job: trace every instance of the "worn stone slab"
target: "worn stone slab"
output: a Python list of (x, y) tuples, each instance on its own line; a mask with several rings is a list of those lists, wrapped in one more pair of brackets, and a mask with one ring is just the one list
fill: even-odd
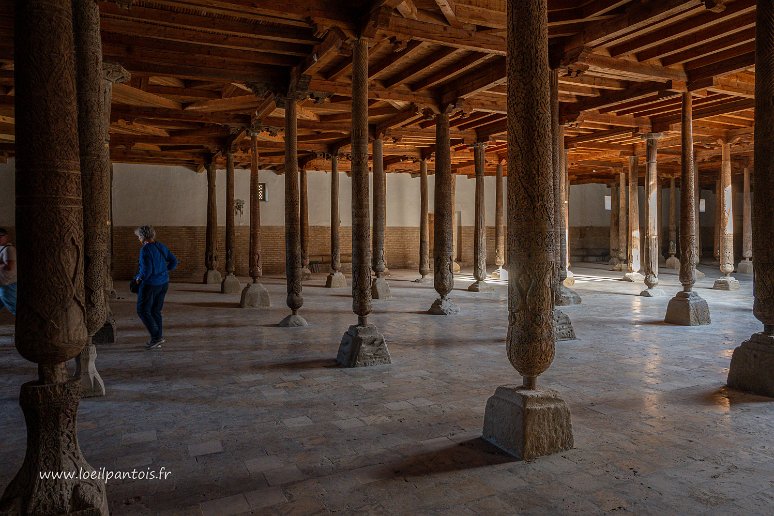
[(482, 438), (518, 459), (527, 460), (571, 449), (574, 445), (570, 411), (568, 405), (561, 399), (556, 391), (546, 389), (528, 390), (516, 385), (498, 386), (494, 395), (487, 400)]
[(207, 270), (204, 275), (204, 284), (222, 284), (222, 277), (219, 271), (215, 270)]
[(554, 309), (553, 313), (554, 321), (554, 333), (556, 341), (574, 340), (577, 338), (571, 321), (568, 315), (558, 309)]
[(347, 284), (346, 277), (342, 273), (337, 271), (337, 272), (329, 274), (326, 279), (326, 288), (346, 288)]
[(734, 278), (730, 276), (726, 277), (725, 276), (715, 280), (713, 287), (714, 290), (721, 290), (726, 291), (739, 290), (740, 286), (739, 282)]
[(459, 307), (448, 298), (439, 298), (434, 301), (431, 307), (428, 311), (429, 314), (436, 315), (457, 315), (460, 311)]
[(753, 274), (753, 265), (752, 261), (743, 260), (739, 262), (737, 268), (737, 272), (741, 274)]
[(731, 388), (774, 398), (774, 336), (756, 333), (734, 350), (727, 380), (727, 385)]
[(640, 282), (644, 282), (645, 277), (641, 274), (637, 272), (631, 272), (624, 274), (623, 278), (623, 282), (624, 281), (635, 283)]
[(642, 291), (638, 294), (643, 297), (649, 297), (653, 298), (658, 297), (663, 297), (667, 296), (666, 292), (660, 288), (648, 288)]
[(680, 291), (669, 302), (665, 318), (665, 323), (687, 326), (692, 326), (707, 325), (711, 323), (710, 311), (707, 303), (697, 292), (686, 292)]
[(495, 288), (484, 281), (476, 281), (467, 288), (468, 291), (473, 292), (492, 292)]
[(365, 326), (352, 325), (342, 337), (336, 361), (341, 367), (361, 367), (388, 364), (392, 363), (384, 337), (373, 324), (369, 324)]
[(390, 287), (385, 277), (377, 277), (372, 280), (371, 289), (372, 299), (388, 300), (392, 298)]
[(301, 327), (308, 326), (308, 322), (304, 318), (299, 315), (295, 314), (291, 314), (281, 320), (278, 324), (279, 327)]
[(271, 304), (269, 293), (265, 287), (260, 283), (249, 283), (244, 288), (241, 295), (240, 306), (242, 308), (270, 308)]
[(236, 276), (232, 274), (228, 274), (221, 283), (221, 293), (228, 294), (232, 294), (240, 292), (242, 288), (241, 284)]
[(560, 289), (555, 298), (555, 304), (558, 306), (569, 306), (574, 305), (581, 304), (582, 300), (579, 294), (575, 291), (567, 287), (563, 284), (561, 284)]
[(223, 448), (222, 444), (220, 440), (212, 440), (199, 443), (191, 444), (188, 447), (189, 456), (194, 457), (218, 453), (223, 453)]

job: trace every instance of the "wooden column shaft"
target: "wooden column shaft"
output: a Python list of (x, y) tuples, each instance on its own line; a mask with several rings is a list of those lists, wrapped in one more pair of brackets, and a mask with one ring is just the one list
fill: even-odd
[(454, 177), (451, 170), (450, 139), (449, 134), (449, 115), (444, 112), (436, 115), (436, 152), (435, 175), (434, 208), (434, 287), (442, 299), (447, 297), (453, 287), (453, 219), (454, 215), (453, 198), (453, 185)]
[(692, 98), (690, 92), (684, 92), (682, 98), (682, 136), (681, 183), (680, 200), (681, 204), (680, 231), (680, 269), (679, 278), (685, 292), (691, 292), (696, 280), (696, 265), (698, 261), (697, 250), (697, 216), (696, 179), (694, 159), (692, 128)]
[(226, 153), (227, 164), (226, 169), (226, 223), (225, 248), (226, 258), (225, 269), (227, 274), (234, 274), (235, 268), (234, 252), (235, 234), (235, 181), (234, 158), (233, 152), (229, 150)]
[(427, 276), (431, 271), (429, 253), (429, 226), (428, 221), (429, 199), (427, 171), (427, 161), (423, 158), (420, 162), (420, 236), (419, 259), (419, 272), (422, 277)]
[(249, 251), (250, 257), (250, 276), (255, 284), (262, 275), (261, 234), (260, 202), (259, 195), (259, 172), (257, 142), (257, 133), (251, 132), (251, 163), (250, 186), (250, 234)]
[(484, 281), (486, 278), (486, 243), (484, 173), (485, 169), (485, 150), (486, 144), (482, 142), (478, 142), (473, 145), (474, 151), (475, 173), (475, 198), (474, 257), (473, 272), (474, 278), (478, 281)]
[(372, 268), (377, 277), (383, 276), (385, 271), (385, 246), (386, 210), (386, 175), (383, 162), (383, 140), (380, 134), (373, 142), (373, 229), (372, 252)]
[(331, 249), (331, 271), (334, 273), (339, 272), (341, 267), (340, 248), (340, 224), (339, 201), (339, 185), (338, 158), (336, 152), (331, 155)]
[(207, 219), (205, 249), (205, 266), (207, 270), (213, 270), (217, 269), (217, 241), (218, 237), (216, 183), (216, 166), (214, 156), (209, 156), (205, 164), (207, 176)]
[(287, 295), (286, 302), (292, 313), (296, 314), (303, 304), (301, 277), (302, 260), (301, 255), (301, 224), (299, 206), (300, 202), (299, 181), (299, 169), (297, 147), (297, 107), (295, 98), (285, 98), (284, 102), (285, 116), (285, 224), (286, 272)]

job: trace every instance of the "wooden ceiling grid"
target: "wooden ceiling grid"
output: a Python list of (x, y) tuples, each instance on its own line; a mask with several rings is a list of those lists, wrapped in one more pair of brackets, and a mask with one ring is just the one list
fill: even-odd
[[(248, 127), (257, 128), (261, 166), (281, 171), (284, 161), (283, 112), (270, 97), (255, 95), (254, 83), (288, 84), (290, 76), (308, 75), (316, 98), (299, 103), (299, 153), (308, 168), (329, 169), (330, 152), (342, 155), (341, 170), (348, 170), (351, 70), (350, 38), (361, 32), (371, 37), (369, 63), (369, 121), (374, 131), (383, 134), (386, 169), (396, 172), (417, 172), (420, 158), (433, 159), (435, 129), (432, 113), (442, 105), (454, 105), (457, 110), (450, 121), (453, 167), (458, 174), (473, 173), (472, 142), (487, 140), (487, 173), (494, 173), (498, 162), (506, 157), (505, 0), (313, 0), (283, 3), (258, 0), (124, 0), (100, 3), (104, 60), (119, 63), (132, 73), (132, 81), (114, 86), (111, 119), (111, 151), (114, 161), (181, 165), (200, 170), (207, 154), (221, 152), (233, 136)], [(631, 155), (644, 156), (644, 133), (660, 131), (659, 163), (665, 177), (679, 173), (681, 93), (687, 89), (694, 94), (694, 130), (698, 160), (710, 183), (719, 168), (720, 142), (731, 141), (734, 160), (747, 164), (752, 156), (755, 0), (549, 0), (549, 32), (552, 60), (560, 69), (560, 111), (573, 181), (613, 183)], [(13, 1), (0, 0), (0, 159), (13, 156)], [(236, 141), (236, 163), (249, 165), (249, 138)]]

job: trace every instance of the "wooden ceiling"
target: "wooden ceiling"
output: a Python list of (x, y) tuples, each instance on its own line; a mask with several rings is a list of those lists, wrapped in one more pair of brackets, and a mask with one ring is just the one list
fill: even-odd
[[(494, 173), (497, 162), (506, 157), (505, 0), (388, 0), (366, 1), (324, 0), (287, 1), (241, 0), (124, 0), (100, 3), (104, 60), (122, 65), (133, 74), (129, 83), (114, 85), (111, 121), (111, 154), (115, 162), (174, 164), (200, 169), (207, 154), (220, 151), (236, 137), (236, 162), (249, 164), (247, 128), (257, 129), (261, 166), (281, 170), (284, 161), (283, 112), (257, 84), (286, 84), (290, 77), (309, 76), (309, 90), (316, 94), (299, 104), (299, 153), (307, 168), (330, 169), (326, 154), (339, 149), (342, 170), (348, 170), (351, 62), (350, 38), (361, 32), (370, 36), (370, 125), (385, 136), (385, 166), (390, 171), (417, 172), (420, 157), (432, 158), (435, 132), (432, 113), (442, 105), (456, 105), (451, 124), (453, 166), (458, 173), (473, 174), (472, 142), (487, 139), (487, 173)], [(552, 61), (560, 66), (560, 113), (574, 182), (612, 182), (632, 154), (644, 156), (644, 133), (660, 131), (659, 169), (666, 177), (679, 173), (681, 92), (687, 89), (694, 94), (694, 135), (699, 166), (711, 182), (719, 168), (720, 142), (730, 141), (737, 168), (751, 159), (753, 133), (755, 0), (549, 0), (549, 27)], [(14, 155), (13, 2), (0, 2), (0, 159)]]

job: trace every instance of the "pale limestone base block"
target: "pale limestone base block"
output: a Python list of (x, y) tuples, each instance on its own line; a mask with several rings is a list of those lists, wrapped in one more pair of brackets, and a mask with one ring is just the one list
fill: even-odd
[(432, 283), (433, 281), (432, 277), (427, 276), (423, 276), (414, 280), (413, 279), (413, 283), (424, 284)]
[(279, 327), (303, 327), (308, 326), (308, 322), (304, 318), (299, 315), (295, 314), (291, 314), (281, 320), (278, 324)]
[(611, 271), (620, 271), (624, 270), (625, 264), (619, 261), (611, 265), (609, 269)]
[(659, 288), (646, 288), (645, 290), (641, 291), (639, 295), (643, 297), (666, 297), (667, 295), (663, 289)]
[(711, 320), (709, 308), (707, 302), (696, 292), (688, 292), (680, 291), (669, 302), (665, 318), (665, 322), (671, 324), (687, 326), (695, 326), (711, 324)]
[(453, 262), (453, 273), (459, 273), (461, 270), (461, 266), (456, 260), (454, 261)]
[(756, 333), (734, 350), (732, 357), (727, 383), (728, 387), (764, 396), (774, 397), (774, 336), (766, 335), (762, 333)]
[(80, 386), (81, 397), (85, 398), (90, 397), (98, 397), (105, 396), (105, 390), (104, 383), (99, 373), (96, 368), (95, 362), (97, 354), (96, 347), (93, 343), (85, 346), (76, 359), (76, 365), (75, 378), (79, 380)]
[(499, 269), (499, 279), (502, 281), (508, 281), (508, 277), (509, 277), (507, 269), (503, 267)]
[(567, 287), (562, 283), (559, 290), (555, 296), (555, 304), (558, 306), (567, 306), (581, 304), (582, 300), (579, 294), (573, 290)]
[(737, 272), (741, 274), (753, 274), (753, 265), (752, 261), (748, 260), (740, 261), (737, 267)]
[(494, 395), (487, 400), (482, 438), (518, 459), (527, 460), (572, 449), (574, 444), (569, 406), (561, 399), (556, 391), (546, 389), (528, 390), (520, 386), (510, 385), (498, 387)]
[(269, 293), (265, 287), (260, 283), (248, 283), (241, 292), (240, 308), (269, 308), (271, 305)]
[(680, 261), (677, 257), (673, 256), (671, 256), (666, 260), (665, 267), (667, 268), (675, 270), (679, 270), (681, 265)]
[(236, 276), (232, 274), (228, 274), (223, 280), (221, 284), (221, 293), (228, 294), (232, 294), (241, 292), (242, 288), (241, 284)]
[(303, 281), (305, 281), (311, 279), (312, 275), (311, 270), (307, 267), (302, 267), (300, 271), (301, 279)]
[(697, 281), (705, 278), (706, 276), (706, 274), (701, 271), (697, 268), (696, 270), (695, 268), (695, 276)]
[(571, 287), (575, 285), (575, 277), (571, 270), (567, 270), (567, 276), (565, 280), (563, 281), (563, 285), (567, 287)]
[(455, 304), (448, 298), (439, 298), (434, 301), (431, 307), (428, 311), (429, 314), (436, 315), (457, 315), (460, 311), (459, 307)]
[(386, 278), (382, 277), (377, 277), (372, 280), (371, 291), (372, 299), (388, 300), (392, 298), (390, 288)]
[(215, 270), (207, 270), (204, 275), (203, 284), (222, 284), (222, 277), (219, 271)]
[(92, 343), (101, 345), (104, 344), (114, 344), (116, 341), (116, 324), (114, 316), (110, 313), (105, 323), (92, 338)]
[(343, 273), (338, 271), (334, 273), (329, 273), (326, 279), (326, 288), (347, 288), (347, 283), (346, 278)]
[(369, 324), (365, 326), (351, 325), (342, 338), (336, 360), (341, 367), (361, 367), (390, 364), (391, 358), (384, 337), (373, 324)]
[(555, 341), (575, 340), (577, 338), (571, 321), (568, 315), (558, 309), (554, 309), (553, 312)]
[(623, 281), (631, 282), (633, 283), (644, 282), (645, 277), (641, 274), (638, 272), (629, 272), (623, 275)]
[(739, 282), (734, 278), (730, 276), (725, 277), (725, 276), (715, 280), (713, 287), (713, 289), (718, 290), (728, 291), (739, 290), (740, 286)]
[(476, 281), (467, 288), (468, 291), (473, 292), (491, 292), (494, 290), (493, 286), (489, 285), (484, 281)]

